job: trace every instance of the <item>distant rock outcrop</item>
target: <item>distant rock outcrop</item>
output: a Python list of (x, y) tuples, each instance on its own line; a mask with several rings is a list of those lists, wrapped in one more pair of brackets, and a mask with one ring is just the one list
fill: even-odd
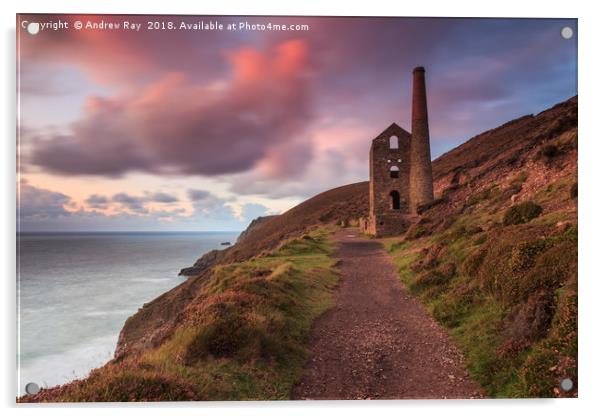
[(271, 215), (267, 216), (262, 216), (258, 217), (251, 221), (251, 222), (245, 230), (239, 235), (237, 239), (237, 243), (241, 242), (242, 241), (250, 235), (251, 235), (254, 230), (260, 225), (271, 219), (275, 218), (277, 215)]
[(219, 250), (215, 249), (206, 253), (195, 262), (193, 266), (184, 268), (179, 272), (179, 275), (188, 276), (197, 276), (207, 269), (211, 267), (223, 254), (223, 250)]
[[(198, 276), (206, 270), (210, 268), (215, 264), (222, 260), (227, 254), (231, 247), (221, 250), (212, 250), (206, 253), (196, 260), (193, 266), (184, 268), (180, 270), (179, 275), (188, 276)], [(253, 220), (248, 226), (238, 237), (236, 243), (237, 244), (249, 237), (258, 226), (277, 216), (275, 215), (258, 217)], [(221, 245), (230, 245), (229, 241), (228, 244), (224, 243)]]

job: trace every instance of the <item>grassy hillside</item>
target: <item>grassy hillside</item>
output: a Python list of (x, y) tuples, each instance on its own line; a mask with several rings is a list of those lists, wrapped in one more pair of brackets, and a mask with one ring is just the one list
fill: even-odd
[(449, 222), (453, 225), (436, 230), (428, 228), (428, 236), (413, 240), (390, 239), (386, 244), (399, 269), (401, 279), (429, 308), (434, 317), (448, 328), (467, 358), (471, 375), (485, 387), (489, 394), (495, 397), (552, 397), (562, 395), (557, 389), (560, 379), (568, 377), (576, 381), (577, 326), (577, 226), (555, 227), (556, 220), (552, 213), (526, 224), (495, 226), (487, 231), (483, 230), (483, 216), (462, 215)]
[[(386, 245), (399, 268), (400, 278), (428, 307), (435, 318), (448, 328), (467, 358), (471, 375), (494, 397), (556, 397), (577, 395), (577, 386), (569, 393), (559, 390), (560, 379), (570, 378), (577, 384), (577, 152), (576, 98), (536, 116), (526, 117), (478, 137), (443, 157), (435, 163), (440, 198), (424, 211), (420, 222), (411, 228), (405, 236), (386, 240)], [(479, 163), (469, 161), (474, 155)]]
[(157, 348), (145, 350), (142, 354), (123, 357), (93, 371), (88, 378), (59, 387), (43, 390), (35, 396), (24, 397), (23, 401), (105, 401), (234, 400), (287, 399), (292, 385), (298, 378), (306, 358), (306, 345), (311, 321), (331, 305), (332, 293), (338, 279), (337, 272), (329, 255), (331, 251), (330, 228), (320, 228), (287, 242), (279, 248), (255, 259), (216, 267), (193, 301), (182, 312), (181, 317), (171, 337)]
[[(368, 210), (368, 183), (364, 182), (344, 186), (327, 191), (311, 198), (288, 211), (263, 222), (259, 226), (253, 227), (251, 235), (244, 237), (232, 247), (222, 251), (212, 262), (212, 266), (246, 261), (266, 254), (277, 248), (285, 241), (301, 236), (314, 227), (334, 224), (355, 219), (362, 215), (366, 215)], [(195, 298), (212, 274), (211, 269), (206, 269), (178, 286), (146, 304), (127, 320), (120, 335), (115, 356), (134, 354), (147, 349), (156, 347), (172, 335), (174, 329), (181, 318), (182, 313)]]

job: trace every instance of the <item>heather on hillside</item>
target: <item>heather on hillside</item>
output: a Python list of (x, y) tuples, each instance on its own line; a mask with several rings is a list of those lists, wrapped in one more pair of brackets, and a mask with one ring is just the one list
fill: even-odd
[(182, 312), (181, 321), (167, 340), (157, 347), (138, 354), (116, 359), (91, 373), (89, 377), (62, 386), (41, 391), (37, 396), (25, 396), (21, 401), (112, 401), (229, 400), (287, 399), (293, 383), (297, 381), (307, 355), (306, 346), (311, 321), (330, 306), (338, 275), (331, 258), (332, 246), (327, 228), (322, 228), (285, 242), (277, 249), (251, 260), (216, 267), (195, 298)]

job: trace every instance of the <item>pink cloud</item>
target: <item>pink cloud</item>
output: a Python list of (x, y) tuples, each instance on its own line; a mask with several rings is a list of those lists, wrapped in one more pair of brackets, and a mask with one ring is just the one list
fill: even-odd
[[(61, 64), (79, 69), (97, 83), (113, 87), (121, 93), (108, 97), (90, 97), (85, 105), (83, 118), (71, 126), (72, 134), (31, 142), (31, 161), (48, 170), (64, 174), (120, 175), (131, 171), (208, 175), (237, 174), (221, 178), (232, 183), (232, 191), (274, 196), (307, 195), (330, 186), (367, 178), (366, 143), (393, 121), (410, 129), (411, 69), (417, 65), (426, 65), (433, 154), (438, 154), (474, 134), (562, 99), (572, 90), (570, 59), (576, 48), (560, 41), (556, 27), (561, 21), (525, 20), (489, 21), (470, 19), (314, 18), (254, 17), (251, 21), (311, 24), (308, 32), (200, 33), (149, 31), (138, 33), (68, 31), (21, 37), (24, 68), (36, 70), (36, 65)], [(314, 115), (335, 121), (338, 132), (314, 122)], [(152, 16), (157, 20), (199, 20), (198, 16)], [(59, 16), (63, 19), (98, 21), (108, 16)], [(120, 16), (141, 23), (149, 19), (145, 16)], [(57, 90), (38, 85), (38, 90), (51, 95)], [(356, 122), (351, 128), (344, 125), (347, 118)], [(239, 19), (220, 17), (222, 21)]]
[[(277, 147), (273, 148), (274, 157), (260, 162), (254, 170), (230, 179), (232, 191), (241, 194), (252, 194), (266, 196), (271, 198), (308, 197), (327, 189), (368, 179), (368, 154), (371, 140), (387, 126), (366, 126), (353, 119), (343, 119), (341, 120), (323, 120), (315, 125), (303, 140), (309, 144), (311, 151), (311, 161), (299, 155), (292, 144), (281, 149)], [(305, 168), (300, 171), (293, 171), (301, 162)]]
[[(280, 158), (283, 153), (273, 149), (284, 143), (288, 146), (305, 130), (312, 117), (310, 85), (309, 81), (311, 65), (307, 43), (302, 40), (288, 40), (265, 50), (244, 47), (230, 52), (227, 57), (232, 69), (232, 77), (217, 82), (195, 83), (184, 72), (171, 72), (134, 94), (125, 94), (109, 97), (89, 97), (84, 107), (84, 116), (71, 126), (72, 135), (56, 136), (39, 143), (33, 151), (31, 160), (36, 164), (51, 171), (66, 174), (120, 175), (130, 171), (163, 172), (181, 174), (223, 174), (248, 170), (261, 160), (266, 165), (270, 164), (270, 158)], [(303, 166), (303, 159), (311, 156), (308, 146), (299, 140), (295, 145), (297, 166)], [(277, 175), (281, 169), (275, 169), (273, 174)]]

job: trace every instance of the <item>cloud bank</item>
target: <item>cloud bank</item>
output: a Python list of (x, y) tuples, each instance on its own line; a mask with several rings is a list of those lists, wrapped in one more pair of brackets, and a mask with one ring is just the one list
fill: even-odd
[[(121, 211), (137, 217), (185, 218), (216, 223), (269, 211), (269, 205), (288, 206), (329, 188), (368, 179), (367, 160), (370, 141), (393, 121), (410, 129), (411, 71), (414, 66), (426, 66), (432, 153), (435, 157), (478, 133), (525, 114), (534, 113), (576, 94), (576, 39), (565, 41), (559, 35), (560, 27), (577, 23), (570, 19), (461, 19), (270, 17), (248, 17), (250, 23), (302, 23), (311, 26), (306, 32), (278, 32), (198, 33), (181, 31), (132, 33), (72, 31), (24, 36), (21, 46), (22, 92), (24, 98), (22, 134), (22, 173), (40, 173), (54, 178), (61, 193), (36, 195), (38, 211), (70, 216), (69, 192), (60, 185), (61, 178), (117, 178), (126, 180), (138, 173), (149, 174), (164, 181), (190, 179), (190, 184), (181, 185), (179, 197), (156, 190), (134, 195), (118, 188), (111, 196), (91, 189), (83, 208), (88, 212)], [(69, 108), (71, 124), (48, 126), (26, 122), (38, 118), (48, 120), (63, 108)], [(198, 20), (193, 16), (154, 16), (156, 20)], [(195, 181), (220, 184), (214, 189), (195, 189)], [(67, 20), (101, 20), (102, 16), (68, 16)], [(143, 24), (145, 16), (122, 16)], [(243, 207), (243, 201), (262, 201), (261, 205)], [(238, 17), (223, 17), (223, 23), (235, 22)], [(29, 208), (37, 206), (30, 191)], [(36, 74), (54, 74), (42, 78)]]
[(261, 161), (263, 170), (270, 176), (283, 176), (292, 169), (283, 164), (289, 154), (295, 155), (293, 170), (298, 169), (311, 155), (311, 151), (304, 142), (294, 140), (306, 127), (311, 117), (311, 100), (308, 81), (309, 58), (307, 44), (301, 40), (291, 40), (282, 43), (269, 50), (261, 51), (251, 48), (240, 48), (227, 56), (233, 68), (232, 80), (208, 84), (192, 84), (184, 73), (169, 73), (157, 82), (146, 87), (137, 95), (109, 97), (90, 97), (86, 103), (83, 118), (72, 126), (73, 134), (56, 136), (40, 142), (32, 153), (32, 162), (52, 172), (75, 175), (120, 175), (132, 171), (157, 173), (214, 175), (247, 171)]
[(92, 194), (80, 205), (67, 195), (31, 185), (28, 181), (22, 180), (19, 186), (19, 196), (17, 209), (20, 232), (38, 231), (72, 231), (83, 229), (90, 231), (115, 231), (144, 230), (151, 226), (157, 229), (189, 231), (194, 230), (242, 230), (257, 216), (268, 214), (269, 209), (262, 204), (248, 203), (236, 206), (231, 199), (217, 197), (208, 191), (196, 189), (188, 192), (191, 205), (190, 211), (175, 203), (180, 201), (175, 196), (165, 193), (144, 192), (140, 195), (133, 195), (122, 192), (111, 195)]

